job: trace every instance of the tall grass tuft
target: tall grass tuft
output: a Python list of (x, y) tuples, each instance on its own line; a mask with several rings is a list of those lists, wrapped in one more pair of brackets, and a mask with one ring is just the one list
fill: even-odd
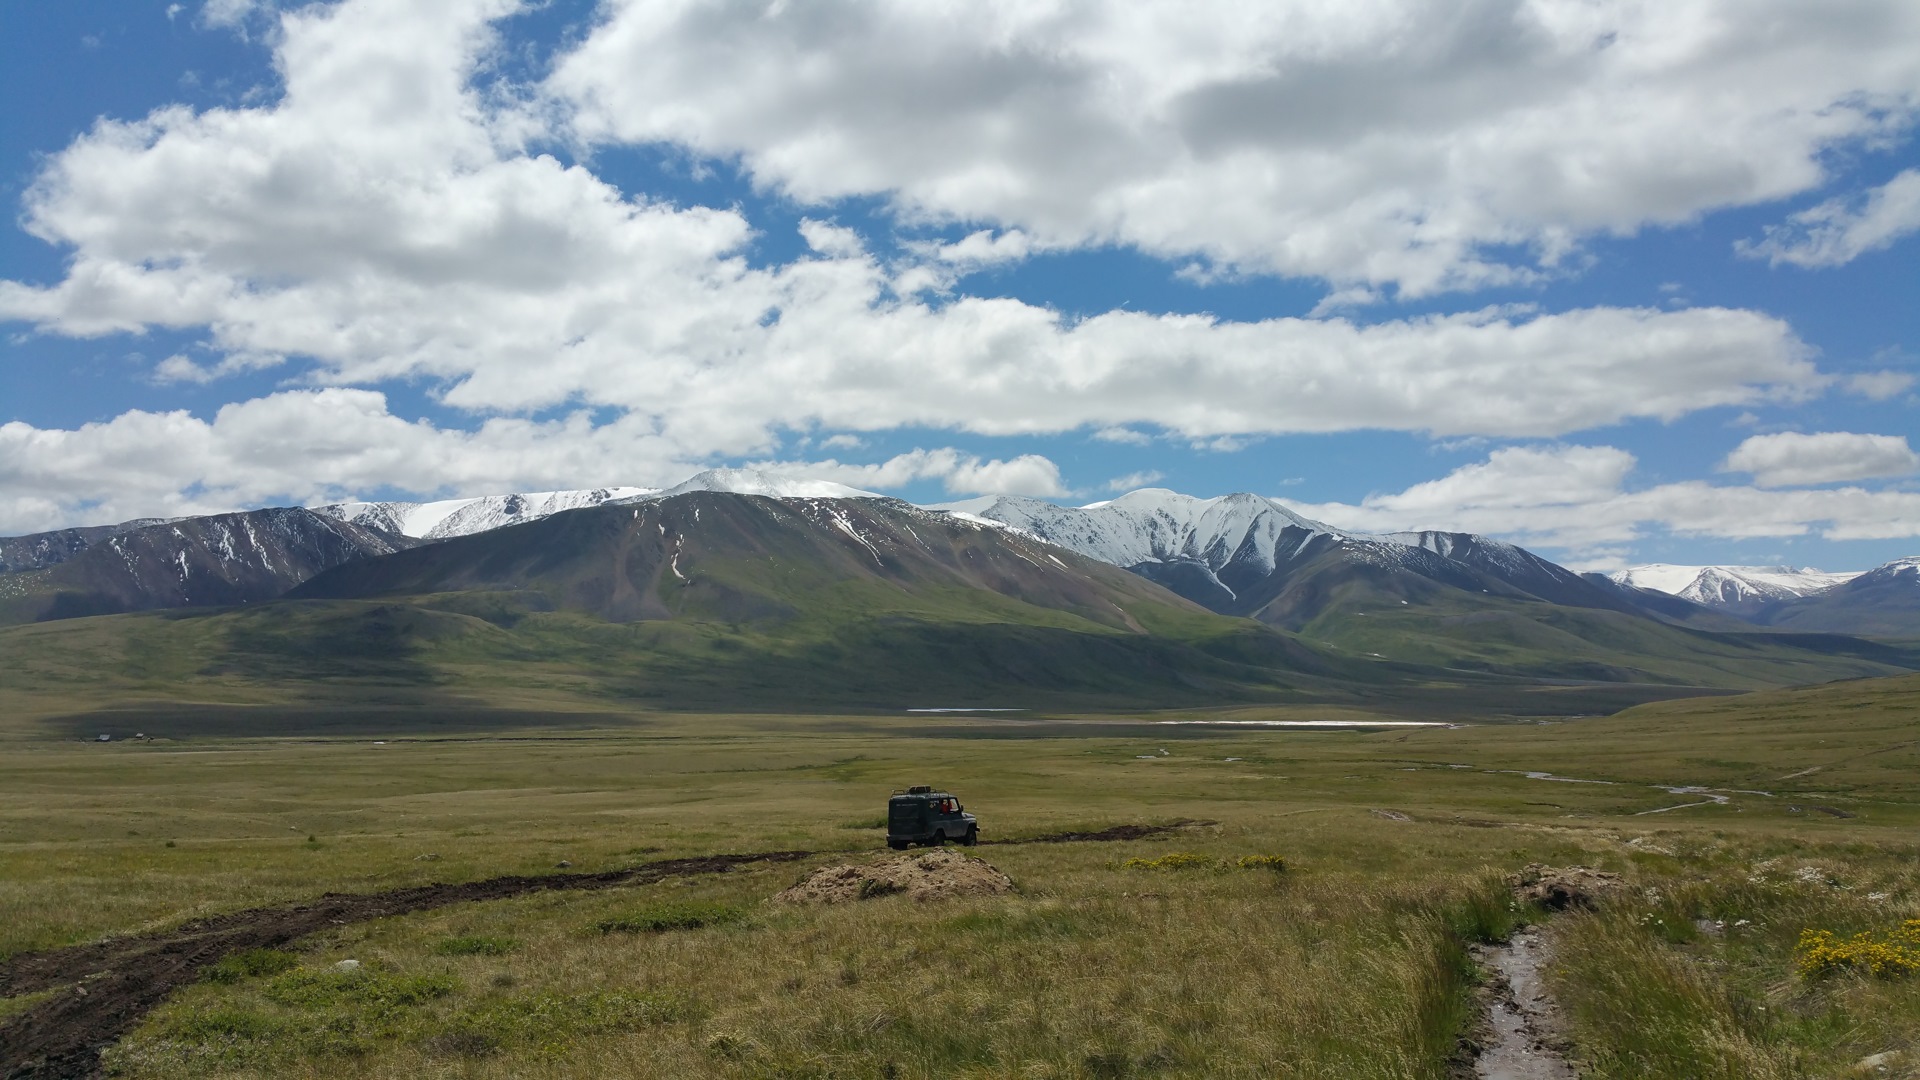
[(669, 901), (599, 920), (592, 928), (601, 934), (628, 934), (661, 933), (679, 930), (690, 930), (738, 922), (745, 917), (746, 910), (739, 905), (707, 901)]
[(252, 949), (227, 956), (207, 968), (202, 977), (207, 981), (224, 984), (238, 983), (246, 979), (280, 974), (298, 967), (301, 963), (299, 956), (281, 950), (269, 949)]

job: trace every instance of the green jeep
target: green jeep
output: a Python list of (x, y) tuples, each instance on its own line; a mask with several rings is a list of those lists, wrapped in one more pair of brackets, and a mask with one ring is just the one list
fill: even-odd
[(941, 845), (951, 839), (970, 847), (978, 842), (978, 829), (976, 816), (965, 812), (958, 799), (950, 793), (936, 791), (927, 786), (915, 786), (902, 791), (895, 790), (888, 803), (888, 846), (898, 851), (912, 844)]

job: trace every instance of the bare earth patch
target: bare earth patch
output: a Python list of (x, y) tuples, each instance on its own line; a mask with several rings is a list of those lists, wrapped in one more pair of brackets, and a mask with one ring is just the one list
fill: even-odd
[(845, 864), (823, 868), (772, 898), (779, 903), (843, 903), (900, 893), (919, 902), (952, 897), (1006, 894), (1014, 891), (1013, 883), (1004, 873), (985, 861), (943, 848), (918, 853), (891, 857), (866, 865)]
[(1536, 903), (1550, 910), (1591, 909), (1598, 906), (1603, 899), (1625, 887), (1625, 882), (1617, 874), (1581, 866), (1558, 868), (1530, 863), (1526, 868), (1508, 878), (1514, 897), (1524, 903)]

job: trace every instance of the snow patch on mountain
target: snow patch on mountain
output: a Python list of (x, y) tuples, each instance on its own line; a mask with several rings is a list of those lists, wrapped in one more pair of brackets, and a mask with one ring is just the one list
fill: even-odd
[(434, 540), (472, 534), (539, 519), (564, 511), (629, 500), (653, 494), (655, 489), (632, 487), (615, 487), (594, 489), (525, 493), (425, 502), (353, 502), (314, 507), (315, 512), (353, 524), (422, 539)]
[(1837, 573), (1786, 566), (1694, 566), (1667, 564), (1649, 564), (1611, 573), (1607, 577), (1620, 584), (1664, 592), (1711, 607), (1743, 607), (1808, 596), (1823, 592), (1860, 576), (1859, 572)]
[(885, 498), (879, 494), (835, 482), (751, 469), (722, 468), (705, 471), (662, 491), (643, 497), (664, 498), (695, 491), (723, 492), (781, 498)]
[(1904, 581), (1920, 587), (1920, 556), (1912, 556), (1894, 560), (1854, 577), (1853, 581), (1860, 584)]
[(430, 540), (469, 535), (536, 520), (565, 511), (608, 504), (642, 502), (697, 491), (726, 492), (784, 498), (881, 498), (878, 494), (834, 482), (747, 469), (716, 469), (703, 472), (669, 488), (621, 487), (508, 494), (424, 502), (348, 502), (311, 508), (317, 513), (365, 527)]
[(1163, 489), (1140, 489), (1114, 499), (1078, 507), (1067, 507), (1025, 496), (988, 496), (928, 507), (960, 516), (990, 519), (1097, 560), (1128, 568), (1145, 563), (1184, 561), (1217, 568), (1231, 562), (1252, 562), (1270, 570), (1315, 536), (1353, 537), (1324, 524), (1302, 517), (1278, 502), (1246, 493), (1203, 499)]

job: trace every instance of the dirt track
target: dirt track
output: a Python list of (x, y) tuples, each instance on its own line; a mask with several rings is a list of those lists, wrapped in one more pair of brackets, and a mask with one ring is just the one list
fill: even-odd
[[(674, 877), (725, 872), (745, 864), (796, 862), (824, 852), (776, 851), (661, 860), (610, 872), (502, 877), (461, 884), (433, 884), (370, 894), (328, 894), (299, 904), (234, 912), (150, 934), (16, 956), (0, 962), (0, 998), (69, 987), (0, 1024), (0, 1075), (9, 1080), (66, 1080), (99, 1076), (99, 1052), (120, 1038), (173, 991), (199, 979), (202, 969), (233, 953), (256, 948), (277, 948), (326, 928), (468, 902), (494, 900), (543, 891), (590, 890), (646, 884)], [(1010, 844), (1127, 841), (1207, 823), (1183, 821), (1165, 825), (1123, 825), (1096, 832), (1073, 832), (981, 843)]]

